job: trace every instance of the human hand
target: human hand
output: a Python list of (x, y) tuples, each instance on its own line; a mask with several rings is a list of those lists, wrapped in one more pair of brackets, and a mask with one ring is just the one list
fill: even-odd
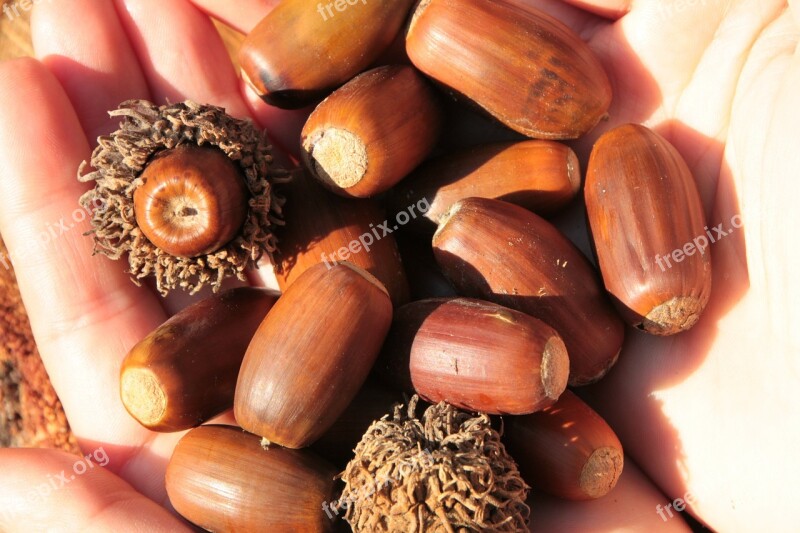
[[(797, 350), (797, 332), (771, 326), (784, 315), (791, 325), (790, 294), (798, 292), (785, 267), (797, 254), (797, 240), (790, 238), (791, 223), (778, 225), (778, 214), (792, 216), (793, 211), (779, 208), (792, 195), (757, 186), (788, 172), (795, 154), (789, 150), (798, 107), (790, 101), (798, 93), (797, 22), (788, 11), (778, 16), (783, 2), (729, 2), (707, 0), (692, 8), (660, 10), (658, 0), (644, 0), (612, 23), (557, 1), (528, 1), (555, 14), (587, 38), (608, 70), (616, 92), (610, 120), (577, 146), (583, 158), (600, 131), (622, 122), (644, 122), (661, 132), (682, 152), (697, 178), (711, 227), (741, 211), (745, 226), (711, 247), (716, 286), (706, 315), (693, 331), (668, 340), (631, 333), (617, 368), (591, 392), (632, 457), (669, 497), (661, 495), (630, 461), (613, 496), (590, 503), (543, 501), (533, 509), (535, 529), (684, 529), (679, 518), (662, 521), (655, 508), (691, 491), (696, 501), (693, 511), (717, 529), (746, 528), (780, 516), (774, 480), (791, 481), (794, 471), (780, 462), (762, 463), (762, 434), (776, 434), (779, 422), (797, 415), (797, 404), (784, 389), (798, 371), (789, 354)], [(33, 253), (28, 252), (42, 231), (64, 219), (70, 223), (83, 187), (74, 177), (79, 161), (87, 159), (96, 137), (115, 128), (105, 113), (127, 98), (180, 101), (188, 98), (225, 107), (234, 116), (250, 116), (269, 129), (276, 143), (291, 150), (303, 117), (266, 107), (244, 88), (203, 9), (247, 32), (275, 2), (241, 0), (234, 9), (222, 0), (185, 1), (121, 0), (114, 3), (74, 0), (38, 5), (33, 24), (38, 62), (22, 60), (0, 66), (0, 149), (5, 163), (0, 171), (0, 229), (10, 249), (40, 352), (85, 453), (103, 449), (109, 458), (107, 469), (93, 468), (41, 499), (27, 497), (30, 489), (73, 467), (75, 458), (53, 452), (2, 449), (0, 495), (12, 519), (0, 517), (0, 525), (9, 530), (62, 530), (128, 528), (175, 530), (186, 526), (157, 505), (167, 505), (163, 482), (165, 465), (180, 434), (154, 434), (143, 429), (123, 410), (118, 393), (119, 365), (127, 350), (186, 302), (178, 297), (164, 301), (148, 288), (134, 287), (120, 264), (92, 255), (84, 221)], [(611, 5), (603, 14), (626, 11), (625, 2), (583, 0), (580, 4), (588, 11)], [(777, 420), (759, 408), (764, 399), (785, 409)], [(762, 345), (770, 356), (745, 367)], [(564, 229), (576, 234), (574, 219), (564, 216)], [(771, 441), (775, 456), (790, 452)], [(726, 30), (712, 39), (717, 19)], [(76, 13), (82, 22), (80, 32), (73, 27)]]

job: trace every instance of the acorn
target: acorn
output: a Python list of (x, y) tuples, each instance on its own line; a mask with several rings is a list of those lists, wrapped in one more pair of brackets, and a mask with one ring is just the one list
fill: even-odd
[(312, 178), (306, 174), (299, 172), (294, 174), (291, 182), (281, 190), (288, 202), (285, 212), (286, 225), (276, 232), (281, 244), (275, 255), (275, 271), (280, 288), (284, 291), (309, 268), (320, 263), (330, 265), (338, 261), (347, 261), (369, 272), (381, 281), (388, 291), (395, 306), (408, 302), (409, 288), (401, 257), (393, 235), (395, 229), (387, 223), (384, 211), (372, 200), (359, 200), (347, 199), (331, 194)]
[(247, 348), (254, 333), (276, 300), (275, 296), (265, 289), (242, 287), (229, 290), (197, 302), (179, 312), (149, 334), (132, 348), (123, 360), (120, 381), (121, 398), (126, 410), (141, 424), (151, 430), (166, 432), (184, 430), (200, 424), (232, 407), (237, 376)]
[(324, 510), (336, 493), (336, 469), (310, 451), (285, 449), (278, 446), (262, 447), (260, 437), (245, 432), (234, 426), (208, 425), (190, 430), (177, 444), (168, 463), (166, 473), (166, 491), (175, 510), (192, 523), (209, 531), (228, 532), (329, 532), (334, 530), (336, 516)]
[(391, 194), (391, 205), (394, 210), (401, 210), (424, 199), (430, 204), (423, 217), (419, 217), (408, 227), (432, 232), (453, 204), (459, 200), (470, 197), (499, 199), (518, 205), (542, 215), (547, 215), (557, 212), (573, 200), (581, 186), (579, 161), (573, 150), (565, 145), (554, 141), (542, 140), (526, 140), (528, 141), (496, 143), (465, 149), (425, 163), (395, 187)]
[(389, 48), (405, 22), (414, 0), (283, 0), (252, 30), (243, 43), (239, 53), (242, 76), (260, 97), (271, 105), (288, 109), (302, 107), (320, 98), (366, 69)]
[(377, 278), (347, 262), (330, 265), (319, 264), (309, 269), (292, 284), (274, 306), (257, 330), (247, 350), (240, 372), (235, 392), (234, 411), (237, 422), (247, 430), (285, 447), (298, 448), (310, 445), (327, 431), (347, 407), (363, 384), (373, 365), (391, 324), (392, 306), (388, 293)]
[(234, 276), (245, 282), (245, 270), (256, 265), (263, 254), (271, 256), (276, 248), (275, 227), (283, 223), (281, 218), (283, 199), (275, 193), (273, 185), (286, 181), (287, 172), (274, 168), (268, 137), (249, 121), (227, 116), (222, 108), (190, 102), (159, 106), (143, 100), (129, 100), (109, 115), (124, 118), (118, 130), (99, 139), (90, 161), (81, 163), (78, 179), (84, 182), (95, 181), (95, 186), (81, 197), (80, 204), (90, 212), (95, 251), (116, 260), (126, 256), (133, 282), (152, 275), (162, 296), (179, 287), (195, 293), (208, 284), (218, 291), (225, 277)]
[(600, 63), (580, 37), (562, 23), (544, 12), (518, 2), (483, 0), (422, 0), (413, 14), (406, 36), (407, 51), (413, 65), (442, 85), (455, 96), (466, 99), (512, 129), (529, 137), (547, 139), (570, 139), (579, 137), (591, 130), (607, 114), (612, 98), (610, 82)]
[(607, 291), (611, 294), (618, 309), (628, 324), (652, 334), (671, 335), (690, 329), (698, 320), (709, 299), (712, 279), (711, 256), (707, 248), (714, 240), (706, 225), (703, 207), (693, 176), (679, 152), (663, 137), (643, 126), (628, 123), (605, 133), (596, 143), (592, 151), (588, 168), (585, 195), (587, 214), (598, 262)]
[(412, 390), (431, 403), (445, 401), (461, 409), (492, 414), (525, 414), (534, 412), (554, 403), (566, 387), (569, 371), (569, 361), (565, 345), (556, 331), (542, 321), (520, 312), (492, 303), (469, 298), (431, 299), (410, 303), (397, 310), (379, 365), (386, 369), (386, 374), (402, 382), (409, 377)]
[(301, 155), (305, 166), (313, 176), (332, 191), (343, 196), (370, 197), (387, 190), (399, 181), (424, 160), (434, 145), (440, 133), (442, 118), (433, 89), (424, 78), (411, 67), (402, 65), (379, 67), (359, 75), (325, 99), (310, 116), (302, 131), (301, 140), (302, 148)]
[(598, 277), (589, 262), (573, 244), (552, 225), (537, 215), (518, 206), (494, 199), (470, 198), (457, 202), (441, 221), (433, 240), (434, 254), (441, 268), (461, 294), (487, 300), (524, 312), (549, 324), (560, 334), (567, 348), (570, 360), (570, 385), (583, 385), (600, 379), (616, 361), (623, 341), (624, 326), (600, 285)]
[(585, 500), (603, 497), (614, 488), (623, 470), (624, 458), (622, 446), (614, 431), (600, 416), (572, 392), (567, 389), (555, 404), (533, 414), (505, 419), (505, 437), (509, 450), (517, 461), (524, 478), (532, 487), (561, 498), (572, 500)]

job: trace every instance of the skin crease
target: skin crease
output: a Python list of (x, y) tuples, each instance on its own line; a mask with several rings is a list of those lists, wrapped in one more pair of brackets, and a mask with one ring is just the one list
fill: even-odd
[[(628, 454), (625, 473), (608, 500), (584, 504), (536, 499), (541, 514), (537, 530), (652, 531), (687, 530), (679, 516), (662, 522), (655, 510), (690, 492), (696, 501), (691, 512), (719, 531), (790, 530), (794, 525), (789, 498), (800, 471), (791, 446), (797, 441), (800, 404), (794, 392), (798, 378), (800, 283), (790, 270), (800, 256), (800, 210), (796, 209), (800, 101), (800, 7), (775, 0), (571, 0), (515, 0), (540, 7), (561, 19), (587, 40), (608, 70), (615, 92), (609, 120), (574, 145), (583, 163), (596, 136), (616, 124), (640, 121), (660, 132), (681, 151), (696, 177), (711, 227), (741, 213), (745, 226), (710, 247), (714, 269), (713, 299), (700, 323), (689, 333), (663, 340), (631, 332), (617, 368), (586, 394), (618, 433)], [(71, 467), (74, 459), (58, 452), (39, 450), (0, 450), (0, 509), (16, 509), (12, 517), (0, 515), (0, 531), (44, 530), (114, 529), (177, 530), (185, 526), (170, 514), (157, 512), (153, 501), (166, 504), (163, 482), (165, 464), (180, 434), (156, 435), (143, 429), (123, 410), (118, 391), (119, 364), (129, 348), (190, 299), (174, 296), (163, 303), (150, 288), (133, 286), (120, 263), (92, 256), (86, 221), (41, 248), (32, 248), (46, 226), (72, 214), (84, 187), (74, 179), (78, 162), (88, 157), (96, 136), (116, 127), (105, 112), (130, 97), (177, 101), (187, 98), (225, 106), (236, 116), (251, 116), (270, 128), (277, 144), (294, 152), (303, 114), (269, 109), (244, 89), (207, 17), (211, 13), (247, 32), (275, 2), (266, 1), (186, 0), (75, 0), (37, 4), (32, 27), (37, 58), (0, 63), (0, 231), (9, 247), (40, 351), (74, 430), (87, 454), (102, 445), (110, 458), (106, 469), (95, 468), (41, 501), (23, 497), (41, 481)], [(561, 228), (586, 249), (580, 209), (559, 218)], [(270, 283), (269, 268), (262, 268), (256, 283)]]

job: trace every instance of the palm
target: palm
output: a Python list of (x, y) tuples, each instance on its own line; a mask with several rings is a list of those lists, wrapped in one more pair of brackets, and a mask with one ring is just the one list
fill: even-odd
[[(632, 456), (672, 498), (695, 490), (702, 516), (720, 528), (728, 524), (729, 500), (756, 502), (773, 494), (752, 484), (760, 477), (732, 459), (757, 456), (753, 436), (778, 426), (780, 421), (752, 408), (767, 399), (798, 415), (796, 402), (768, 396), (771, 382), (778, 391), (797, 370), (784, 362), (792, 344), (786, 337), (793, 311), (777, 287), (792, 287), (784, 266), (793, 259), (791, 247), (774, 248), (785, 232), (776, 220), (796, 211), (781, 208), (780, 199), (789, 198), (773, 181), (791, 169), (793, 130), (798, 107), (790, 95), (800, 93), (797, 60), (788, 65), (799, 32), (786, 13), (774, 23), (783, 2), (771, 0), (758, 7), (759, 17), (732, 9), (723, 17), (722, 0), (700, 1), (706, 6), (657, 15), (659, 1), (646, 1), (614, 24), (553, 0), (525, 0), (553, 12), (589, 40), (609, 71), (616, 93), (609, 121), (577, 146), (584, 155), (601, 130), (622, 122), (644, 122), (656, 127), (684, 153), (698, 180), (711, 223), (724, 222), (741, 210), (748, 227), (713, 246), (716, 290), (705, 319), (695, 330), (673, 341), (632, 335), (616, 370), (593, 391)], [(0, 67), (0, 141), (5, 163), (0, 169), (0, 229), (11, 249), (22, 250), (46, 226), (73, 212), (82, 187), (73, 178), (78, 161), (86, 158), (94, 138), (114, 127), (104, 113), (126, 98), (145, 97), (156, 101), (192, 99), (221, 105), (237, 116), (252, 116), (269, 127), (283, 145), (292, 142), (297, 120), (294, 115), (277, 115), (243, 92), (221, 42), (207, 37), (213, 33), (209, 20), (185, 0), (116, 0), (116, 4), (76, 0), (43, 4), (33, 22), (37, 53), (64, 89), (41, 68), (28, 61)], [(13, 258), (40, 350), (75, 431), (87, 452), (102, 445), (112, 458), (108, 467), (156, 502), (164, 501), (163, 470), (178, 435), (154, 435), (139, 427), (122, 409), (117, 390), (119, 362), (128, 349), (182, 303), (160, 301), (148, 288), (134, 288), (118, 264), (90, 257), (90, 242), (80, 235), (85, 223), (36, 253)], [(19, 484), (61, 469), (28, 455), (0, 454), (0, 466), (15, 473), (0, 480), (0, 494), (19, 490)], [(248, 0), (229, 8), (223, 0), (193, 0), (198, 5), (247, 30), (274, 1)], [(88, 483), (83, 507), (76, 507), (76, 521), (115, 507), (129, 492), (112, 492)], [(620, 490), (645, 513), (663, 499), (640, 477), (623, 477)], [(576, 517), (598, 524), (597, 517), (628, 511), (607, 502), (601, 507), (569, 507)], [(77, 33), (70, 23), (76, 10), (82, 14), (82, 30)], [(776, 47), (764, 25), (785, 36)], [(44, 133), (46, 150), (28, 150)], [(42, 520), (63, 520), (55, 506)], [(763, 282), (748, 285), (747, 268)], [(621, 3), (617, 0), (583, 0), (584, 4)], [(17, 94), (26, 94), (25, 106), (16, 105)], [(765, 96), (783, 86), (782, 98)], [(756, 123), (759, 117), (778, 117), (772, 122)], [(723, 415), (713, 421), (703, 410)], [(723, 492), (746, 487), (750, 493)], [(793, 67), (794, 81), (784, 79)], [(729, 29), (713, 37), (716, 27)], [(768, 131), (769, 151), (762, 145)]]
[[(790, 484), (798, 472), (777, 459), (790, 455), (783, 425), (800, 415), (800, 402), (788, 392), (797, 380), (797, 330), (792, 324), (791, 295), (799, 295), (786, 270), (800, 249), (789, 233), (796, 210), (783, 190), (796, 162), (798, 108), (800, 104), (799, 56), (796, 52), (800, 27), (781, 1), (765, 2), (703, 2), (682, 11), (670, 10), (669, 3), (645, 3), (614, 24), (600, 27), (590, 41), (604, 56), (617, 89), (608, 127), (625, 122), (644, 122), (655, 127), (682, 152), (696, 177), (711, 228), (720, 224), (730, 234), (711, 246), (715, 286), (706, 315), (694, 330), (675, 339), (659, 339), (631, 332), (618, 367), (591, 392), (599, 408), (617, 430), (632, 457), (673, 499), (690, 492), (697, 501), (695, 510), (706, 521), (725, 531), (760, 523), (778, 530), (788, 526), (779, 510), (789, 503), (773, 490), (777, 479)], [(741, 214), (745, 226), (730, 233), (732, 216)]]

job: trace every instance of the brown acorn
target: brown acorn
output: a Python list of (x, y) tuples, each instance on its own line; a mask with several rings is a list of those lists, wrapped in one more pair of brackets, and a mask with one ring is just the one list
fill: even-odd
[(286, 225), (276, 231), (281, 247), (275, 254), (276, 264), (275, 271), (280, 287), (284, 291), (309, 268), (320, 263), (331, 264), (337, 261), (347, 261), (369, 272), (381, 281), (388, 291), (395, 306), (408, 302), (409, 288), (401, 258), (393, 235), (394, 229), (386, 223), (385, 213), (372, 199), (358, 200), (341, 198), (325, 190), (316, 181), (306, 174), (298, 172), (282, 190), (287, 199), (285, 213)]
[(600, 379), (616, 361), (623, 341), (624, 327), (601, 287), (597, 275), (588, 261), (574, 245), (552, 225), (537, 215), (520, 207), (500, 200), (470, 198), (457, 202), (442, 220), (433, 240), (434, 253), (440, 266), (461, 294), (485, 299), (524, 312), (549, 324), (560, 334), (567, 348), (570, 360), (570, 385), (586, 384)]
[(613, 297), (619, 311), (630, 325), (656, 335), (669, 335), (690, 329), (698, 320), (710, 297), (712, 274), (710, 252), (707, 248), (714, 240), (706, 225), (703, 207), (694, 179), (687, 165), (677, 150), (661, 136), (643, 126), (628, 124), (616, 128), (602, 135), (593, 148), (588, 168), (585, 195), (587, 214), (599, 265), (606, 288)]
[(162, 296), (179, 287), (195, 293), (207, 285), (218, 291), (226, 277), (233, 276), (246, 282), (245, 272), (265, 254), (271, 257), (276, 248), (275, 227), (281, 225), (282, 198), (276, 194), (273, 185), (286, 181), (287, 171), (275, 168), (267, 135), (250, 121), (231, 117), (221, 108), (189, 101), (159, 106), (143, 100), (129, 100), (108, 114), (122, 119), (119, 129), (99, 139), (90, 161), (80, 164), (78, 180), (95, 184), (79, 199), (82, 206), (90, 212), (95, 251), (114, 259), (126, 259), (133, 282), (152, 275)]
[(282, 446), (300, 448), (313, 443), (336, 421), (362, 386), (373, 365), (391, 324), (392, 306), (388, 294), (382, 284), (370, 274), (348, 263), (336, 263), (329, 266), (319, 264), (309, 269), (288, 288), (261, 324), (250, 343), (241, 368), (235, 394), (234, 411), (237, 422), (244, 428)]
[(232, 289), (197, 302), (176, 314), (134, 346), (127, 355), (122, 363), (120, 390), (123, 404), (130, 414), (145, 427), (155, 431), (178, 431), (194, 427), (232, 407), (237, 376), (247, 348), (253, 335), (276, 300), (275, 296), (263, 289), (245, 287)]
[(194, 257), (214, 252), (233, 238), (240, 229), (247, 213), (247, 194), (243, 175), (238, 167), (219, 149), (190, 145), (182, 145), (173, 149), (156, 154), (142, 173), (143, 184), (135, 190), (133, 196), (135, 216), (142, 231), (151, 242), (169, 254), (182, 257)]
[(461, 409), (492, 414), (525, 414), (537, 411), (555, 402), (566, 387), (569, 373), (569, 362), (566, 347), (556, 331), (542, 321), (520, 312), (492, 303), (469, 298), (431, 299), (410, 303), (398, 309), (379, 364), (386, 367), (386, 373), (401, 383), (409, 378), (414, 391), (431, 404), (445, 401)]
[(529, 137), (549, 139), (567, 139), (579, 137), (593, 128), (606, 114), (611, 102), (611, 87), (607, 76), (598, 60), (578, 35), (554, 18), (530, 6), (505, 0), (421, 0), (412, 17), (406, 37), (408, 55), (415, 66), (447, 88), (456, 96), (466, 98), (510, 128)]
[(505, 438), (510, 451), (517, 461), (524, 478), (533, 487), (561, 498), (576, 500), (596, 499), (604, 496), (614, 488), (623, 470), (624, 458), (621, 444), (615, 433), (600, 416), (572, 392), (567, 389), (556, 403), (539, 412), (519, 417), (509, 417), (505, 419)]
[(285, 449), (277, 446), (262, 447), (261, 438), (233, 426), (207, 425), (190, 430), (177, 444), (168, 463), (166, 474), (166, 491), (175, 510), (192, 523), (209, 531), (230, 532), (299, 532), (313, 533), (334, 531), (336, 517), (325, 508), (334, 500), (336, 469), (310, 451)]
[(284, 108), (298, 108), (313, 102), (369, 67), (392, 43), (406, 20), (414, 0), (283, 0), (252, 30), (245, 40), (239, 54), (243, 77), (268, 104)]
[(554, 213), (570, 202), (576, 196), (581, 184), (579, 162), (573, 150), (561, 143), (544, 140), (529, 140), (520, 142), (497, 143), (469, 148), (425, 163), (400, 183), (391, 193), (391, 205), (393, 210), (399, 211), (424, 199), (430, 205), (422, 217), (418, 217), (410, 227), (433, 231), (440, 220), (456, 201), (469, 197), (493, 198), (519, 205), (542, 215)]
[(369, 197), (388, 190), (424, 160), (436, 142), (440, 131), (442, 118), (433, 89), (425, 79), (412, 67), (401, 65), (379, 67), (359, 75), (325, 99), (310, 116), (302, 131), (301, 139), (302, 147), (301, 155), (305, 166), (313, 176), (329, 189), (342, 196)]

